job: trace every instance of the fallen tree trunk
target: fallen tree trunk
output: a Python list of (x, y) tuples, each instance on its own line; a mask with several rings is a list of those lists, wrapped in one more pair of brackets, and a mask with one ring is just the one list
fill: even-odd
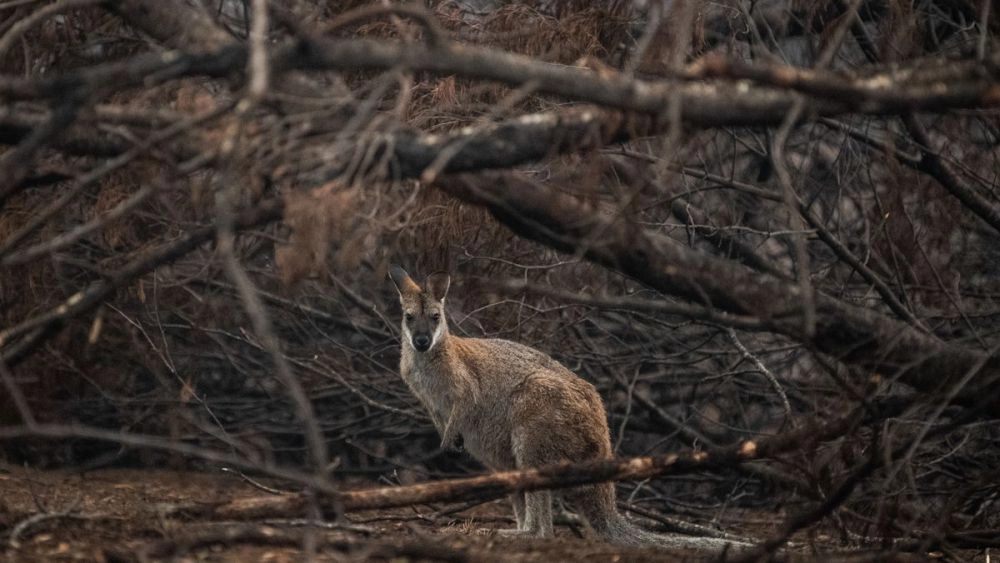
[[(787, 433), (754, 440), (746, 440), (732, 446), (708, 451), (689, 450), (656, 456), (601, 460), (578, 463), (566, 462), (533, 469), (498, 472), (466, 478), (451, 479), (404, 486), (345, 491), (321, 497), (320, 502), (324, 509), (335, 514), (347, 511), (396, 507), (434, 502), (496, 499), (516, 491), (564, 488), (605, 481), (632, 480), (732, 467), (745, 462), (767, 458), (814, 443), (842, 436), (865, 421), (865, 411), (860, 409), (832, 421), (815, 420)], [(305, 511), (310, 500), (307, 494), (297, 494), (240, 498), (224, 504), (197, 509), (205, 516), (226, 519), (247, 519), (285, 517)]]

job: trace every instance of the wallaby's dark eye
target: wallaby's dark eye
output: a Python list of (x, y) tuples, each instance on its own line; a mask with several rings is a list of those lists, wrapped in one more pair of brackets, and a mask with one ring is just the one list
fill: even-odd
[(414, 318), (414, 315), (410, 313), (406, 313), (404, 316), (405, 320), (408, 322), (412, 322)]
[(438, 322), (440, 319), (440, 314), (436, 313), (435, 313), (431, 315), (431, 317), (434, 322)]

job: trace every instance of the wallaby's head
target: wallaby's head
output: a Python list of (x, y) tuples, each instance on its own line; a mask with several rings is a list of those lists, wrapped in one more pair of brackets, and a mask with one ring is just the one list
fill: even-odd
[(402, 334), (404, 342), (409, 342), (417, 352), (426, 352), (436, 346), (447, 333), (447, 325), (445, 317), (444, 302), (450, 283), (450, 277), (443, 273), (430, 274), (421, 288), (401, 267), (394, 265), (390, 269), (390, 276), (399, 293), (403, 313)]

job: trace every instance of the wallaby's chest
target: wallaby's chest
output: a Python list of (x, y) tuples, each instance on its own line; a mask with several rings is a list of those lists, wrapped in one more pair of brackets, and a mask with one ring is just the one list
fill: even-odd
[(439, 421), (448, 420), (457, 408), (462, 414), (454, 421), (467, 452), (488, 466), (497, 469), (512, 468), (513, 464), (510, 441), (510, 393), (489, 385), (483, 388), (482, 383), (464, 362), (416, 362), (404, 357), (400, 372), (402, 377), (414, 394)]
[(447, 372), (435, 366), (429, 366), (416, 363), (410, 363), (409, 365), (405, 364), (401, 367), (401, 373), (403, 378), (411, 387), (416, 388), (432, 390), (441, 390), (450, 386), (451, 378)]
[(412, 362), (408, 364), (404, 363), (401, 367), (401, 375), (405, 382), (419, 399), (427, 406), (436, 410), (447, 410), (454, 400), (454, 378), (445, 370), (441, 369), (437, 366), (430, 366)]

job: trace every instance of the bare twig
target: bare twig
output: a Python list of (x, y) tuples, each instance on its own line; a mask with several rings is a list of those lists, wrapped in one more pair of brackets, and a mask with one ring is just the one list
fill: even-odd
[[(142, 141), (126, 152), (106, 162), (78, 178), (75, 184), (42, 209), (35, 212), (28, 222), (6, 238), (0, 245), (0, 256), (6, 256), (26, 237), (43, 225), (70, 202), (83, 194), (86, 189), (112, 172), (121, 168), (159, 144), (184, 133), (200, 125), (213, 121), (231, 110), (235, 104), (224, 104), (218, 107), (178, 123), (172, 125)], [(0, 346), (4, 339), (0, 338)]]
[(250, 53), (247, 70), (250, 78), (248, 89), (249, 100), (256, 104), (262, 100), (268, 88), (271, 78), (268, 55), (267, 44), (268, 38), (267, 34), (269, 25), (267, 0), (253, 0), (251, 28), (249, 37), (250, 43)]
[(796, 204), (796, 196), (784, 153), (785, 147), (789, 133), (800, 117), (804, 104), (800, 99), (794, 103), (785, 120), (774, 134), (771, 145), (772, 164), (779, 182), (782, 188), (783, 200), (787, 210), (791, 229), (800, 232), (792, 236), (794, 252), (794, 270), (799, 290), (799, 298), (802, 310), (802, 329), (807, 338), (811, 338), (816, 332), (816, 306), (813, 287), (810, 278), (809, 257), (805, 237), (801, 232), (804, 228), (804, 223)]
[(914, 115), (908, 114), (903, 116), (903, 121), (909, 134), (913, 137), (922, 155), (920, 160), (919, 169), (936, 179), (940, 185), (960, 201), (966, 207), (997, 231), (1000, 232), (1000, 206), (995, 205), (986, 198), (965, 184), (945, 163), (938, 152), (933, 147), (930, 138), (926, 130)]
[(11, 266), (26, 263), (69, 246), (93, 232), (124, 216), (146, 200), (158, 190), (152, 186), (152, 182), (141, 186), (138, 191), (118, 204), (103, 215), (48, 240), (10, 254), (4, 257), (0, 262), (3, 266)]
[(34, 427), (36, 423), (36, 420), (28, 402), (14, 376), (7, 366), (6, 362), (0, 359), (0, 378), (21, 418), (23, 424), (29, 428)]
[(16, 22), (0, 39), (0, 59), (4, 56), (13, 43), (27, 31), (33, 27), (51, 16), (77, 8), (100, 3), (102, 0), (59, 0), (59, 1), (42, 7), (28, 16)]
[(8, 197), (22, 187), (21, 183), (30, 169), (30, 165), (34, 160), (34, 156), (43, 146), (61, 133), (72, 124), (83, 104), (85, 96), (83, 92), (70, 90), (65, 95), (42, 125), (31, 131), (18, 146), (0, 155), (0, 207)]
[[(21, 360), (44, 339), (53, 334), (45, 329), (97, 307), (117, 289), (163, 264), (189, 253), (202, 244), (212, 239), (216, 231), (215, 225), (190, 231), (177, 239), (152, 248), (138, 256), (120, 269), (110, 272), (102, 279), (72, 295), (57, 306), (12, 326), (0, 330), (0, 348), (3, 360), (12, 366)], [(234, 221), (234, 228), (246, 228), (275, 220), (280, 217), (282, 206), (279, 200), (269, 200), (239, 214)], [(13, 341), (23, 337), (20, 342)]]
[[(300, 381), (295, 375), (276, 335), (271, 321), (251, 279), (237, 259), (235, 252), (235, 208), (241, 198), (240, 187), (235, 169), (238, 165), (234, 157), (246, 123), (251, 113), (262, 100), (270, 80), (270, 70), (267, 64), (266, 47), (266, 33), (268, 26), (267, 0), (254, 0), (253, 20), (251, 36), (251, 55), (248, 62), (248, 72), (251, 76), (247, 96), (237, 105), (237, 119), (223, 143), (221, 155), (228, 164), (225, 187), (216, 194), (217, 249), (226, 273), (236, 288), (257, 337), (274, 362), (276, 376), (288, 393), (295, 407), (296, 415), (302, 425), (310, 462), (315, 472), (322, 475), (328, 464), (328, 453), (325, 441), (311, 402)], [(314, 528), (307, 528), (302, 540), (307, 560), (315, 554), (317, 540)], [(309, 516), (318, 517), (319, 508), (315, 489), (307, 488), (303, 495), (308, 502), (305, 507)]]
[(505, 292), (516, 293), (525, 292), (530, 294), (550, 297), (565, 302), (609, 309), (618, 309), (676, 315), (709, 323), (749, 330), (764, 330), (768, 326), (765, 322), (753, 316), (730, 314), (712, 309), (683, 303), (662, 300), (644, 299), (620, 296), (601, 296), (587, 295), (571, 291), (561, 290), (537, 284), (533, 284), (519, 280), (508, 280), (496, 285)]
[(634, 75), (641, 64), (650, 46), (660, 30), (663, 12), (663, 3), (659, 1), (654, 1), (649, 3), (643, 30), (623, 70), (626, 75)]
[(989, 27), (988, 22), (990, 15), (991, 7), (993, 3), (991, 0), (981, 0), (981, 5), (980, 14), (978, 22), (979, 32), (979, 37), (977, 41), (976, 55), (978, 60), (985, 60), (986, 56), (986, 47), (989, 34)]
[(785, 544), (794, 533), (816, 522), (832, 512), (839, 506), (845, 502), (859, 484), (880, 466), (878, 447), (872, 446), (866, 461), (852, 471), (826, 499), (816, 507), (791, 516), (782, 525), (780, 531), (761, 543), (751, 552), (743, 555), (735, 560), (741, 562), (759, 561), (764, 555), (773, 553), (781, 546)]
[(240, 479), (257, 489), (274, 495), (292, 493), (293, 491), (277, 489), (266, 485), (257, 480), (252, 478), (243, 472), (239, 470), (226, 467), (221, 467), (220, 471), (237, 475)]
[(731, 327), (727, 332), (731, 340), (744, 358), (752, 361), (762, 375), (766, 378), (781, 400), (785, 415), (785, 421), (794, 424), (793, 412), (785, 391), (777, 378), (757, 356), (751, 353), (742, 343), (734, 330)]
[[(534, 79), (540, 92), (657, 116), (674, 93), (681, 95), (684, 123), (701, 126), (781, 123), (800, 91), (808, 100), (806, 112), (830, 115), (853, 111), (871, 114), (897, 114), (911, 111), (971, 107), (989, 107), (1000, 104), (987, 68), (1000, 53), (984, 62), (964, 61), (874, 71), (860, 78), (824, 73), (819, 83), (813, 85), (811, 76), (822, 72), (787, 66), (752, 67), (736, 60), (706, 57), (715, 73), (695, 73), (698, 82), (644, 81), (613, 74), (606, 76), (587, 69), (542, 63), (531, 58), (468, 45), (450, 47), (447, 51), (419, 45), (362, 39), (301, 38), (296, 44), (279, 47), (272, 61), (276, 74), (292, 70), (379, 70), (402, 69), (488, 80), (517, 86)], [(141, 83), (151, 85), (185, 76), (223, 76), (243, 68), (248, 54), (246, 47), (233, 44), (210, 54), (184, 54), (173, 52), (137, 56), (133, 59), (91, 69), (41, 77), (0, 80), (0, 94), (12, 100), (58, 97), (70, 86), (101, 92), (113, 83), (119, 89)], [(704, 82), (705, 77), (757, 78), (767, 85), (733, 84), (731, 80)]]
[(76, 513), (79, 506), (79, 502), (74, 502), (65, 508), (54, 512), (39, 512), (21, 520), (9, 530), (8, 545), (14, 549), (18, 549), (21, 545), (21, 536), (25, 534), (29, 528), (46, 521), (72, 517), (73, 518), (95, 518), (100, 517), (95, 515), (81, 515)]

